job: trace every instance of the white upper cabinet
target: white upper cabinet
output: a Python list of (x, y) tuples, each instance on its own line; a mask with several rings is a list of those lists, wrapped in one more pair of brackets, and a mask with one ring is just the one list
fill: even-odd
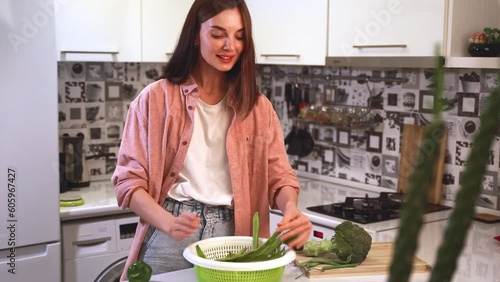
[(500, 68), (500, 58), (496, 57), (471, 57), (468, 53), (467, 49), (469, 44), (468, 39), (474, 32), (482, 32), (485, 27), (493, 27), (500, 28), (500, 0), (450, 0), (449, 9), (446, 54), (446, 67), (455, 68)]
[(58, 59), (62, 61), (140, 61), (141, 57), (141, 0), (73, 0), (59, 6), (60, 11), (56, 11), (56, 36), (58, 52)]
[(142, 0), (142, 61), (149, 62), (166, 62), (173, 53), (184, 22), (187, 14), (194, 0)]
[(255, 44), (257, 64), (308, 65), (324, 65), (326, 56), (327, 14), (327, 0), (247, 0), (247, 4), (252, 17), (253, 31), (253, 37)]
[(329, 0), (329, 6), (328, 57), (360, 57), (364, 56), (375, 57), (394, 56), (398, 57), (425, 56), (434, 56), (436, 43), (443, 50), (443, 43), (445, 28), (446, 0), (333, 0)]

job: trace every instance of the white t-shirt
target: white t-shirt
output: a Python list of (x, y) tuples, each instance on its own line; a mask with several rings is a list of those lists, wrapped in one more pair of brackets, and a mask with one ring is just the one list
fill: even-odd
[(205, 103), (199, 98), (194, 113), (194, 130), (183, 167), (179, 175), (177, 180), (168, 192), (168, 196), (179, 201), (182, 201), (194, 199), (200, 202), (212, 205), (232, 206), (233, 195), (228, 160), (226, 146), (226, 137), (230, 122), (230, 109), (226, 104), (226, 97), (217, 104), (211, 105)]

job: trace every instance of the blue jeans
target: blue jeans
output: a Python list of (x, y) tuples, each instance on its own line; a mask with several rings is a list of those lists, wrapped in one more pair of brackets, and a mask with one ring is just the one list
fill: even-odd
[(138, 259), (148, 263), (152, 268), (154, 274), (175, 271), (192, 267), (194, 266), (184, 258), (182, 254), (185, 248), (190, 244), (206, 238), (225, 236), (234, 236), (234, 211), (224, 206), (211, 206), (193, 200), (181, 202), (168, 198), (163, 205), (164, 209), (176, 216), (186, 211), (196, 214), (200, 220), (200, 226), (196, 232), (190, 237), (179, 241), (174, 240), (164, 233), (152, 226), (149, 227), (145, 238), (141, 246)]

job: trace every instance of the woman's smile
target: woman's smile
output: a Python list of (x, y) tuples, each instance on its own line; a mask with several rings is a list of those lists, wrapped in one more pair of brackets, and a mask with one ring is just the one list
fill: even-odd
[(235, 56), (221, 55), (217, 55), (217, 56), (222, 62), (227, 63), (231, 63), (234, 57)]
[(241, 14), (237, 8), (228, 9), (220, 13), (201, 24), (199, 36), (199, 46), (202, 60), (202, 63), (205, 63), (219, 71), (224, 72), (231, 70), (232, 68), (238, 60), (244, 48), (244, 26)]

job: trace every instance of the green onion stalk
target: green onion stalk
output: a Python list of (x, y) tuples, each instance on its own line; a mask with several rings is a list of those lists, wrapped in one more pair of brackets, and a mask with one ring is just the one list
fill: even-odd
[(395, 242), (395, 246), (390, 268), (390, 273), (389, 282), (404, 282), (408, 280), (411, 273), (414, 259), (414, 255), (418, 246), (418, 238), (423, 222), (423, 216), (425, 207), (428, 201), (428, 188), (431, 183), (432, 179), (435, 161), (438, 157), (441, 139), (446, 129), (445, 124), (441, 118), (442, 104), (436, 101), (440, 101), (442, 96), (444, 79), (444, 71), (441, 65), (441, 58), (436, 55), (436, 72), (433, 78), (434, 82), (433, 94), (435, 102), (433, 106), (433, 121), (425, 127), (423, 140), (419, 148), (415, 168), (410, 176), (408, 191), (405, 196), (403, 208), (401, 212), (399, 231)]
[(500, 87), (497, 87), (490, 95), (486, 108), (480, 120), (480, 126), (478, 134), (474, 138), (472, 148), (466, 162), (466, 167), (461, 180), (461, 187), (457, 194), (455, 206), (449, 219), (443, 242), (439, 248), (437, 255), (436, 262), (431, 273), (430, 282), (439, 282), (450, 281), (456, 268), (458, 258), (463, 248), (475, 211), (475, 204), (481, 192), (483, 178), (488, 162), (490, 154), (490, 149), (493, 143), (499, 122), (500, 112)]

